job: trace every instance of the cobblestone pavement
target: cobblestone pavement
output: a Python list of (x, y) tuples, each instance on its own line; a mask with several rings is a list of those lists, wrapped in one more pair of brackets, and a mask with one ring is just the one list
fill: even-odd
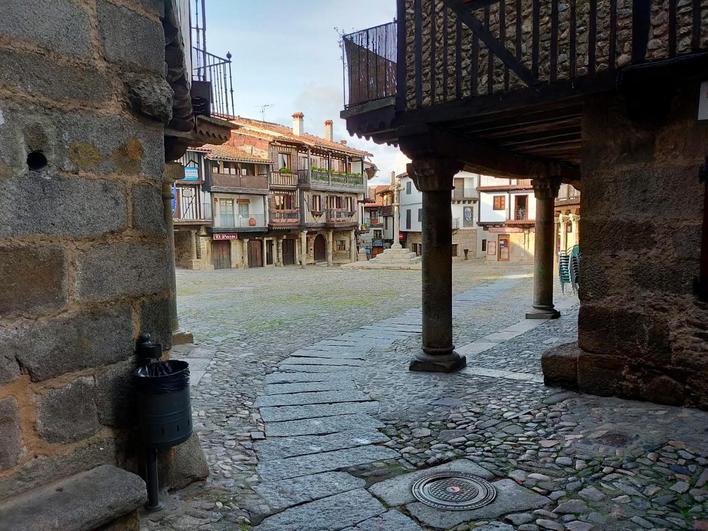
[[(419, 343), (419, 272), (346, 271), (322, 268), (179, 274), (182, 327), (193, 331), (199, 344), (175, 353), (191, 360), (196, 383), (194, 390), (195, 421), (213, 474), (206, 484), (195, 484), (167, 499), (172, 511), (153, 514), (143, 523), (146, 529), (313, 529), (570, 529), (707, 529), (708, 499), (708, 414), (698, 411), (574, 394), (542, 386), (539, 355), (554, 344), (572, 341), (576, 334), (577, 311), (572, 297), (559, 297), (564, 316), (555, 322), (522, 321), (532, 288), (527, 269), (497, 271), (470, 263), (455, 266), (455, 342), (468, 359), (468, 368), (454, 376), (407, 372), (407, 361)], [(441, 467), (487, 478), (498, 493), (491, 505), (472, 511), (441, 511), (416, 502), (409, 493), (418, 469)]]

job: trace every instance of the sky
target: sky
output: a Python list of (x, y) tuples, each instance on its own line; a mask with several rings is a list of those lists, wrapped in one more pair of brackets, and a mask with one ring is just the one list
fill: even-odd
[(343, 107), (343, 72), (338, 32), (348, 33), (392, 21), (395, 17), (396, 0), (206, 0), (207, 50), (224, 58), (228, 50), (233, 54), (232, 61), (236, 114), (255, 119), (263, 119), (262, 106), (269, 105), (265, 110), (265, 120), (290, 125), (293, 112), (304, 112), (306, 132), (322, 136), (326, 119), (333, 119), (335, 140), (347, 139), (348, 145), (371, 152), (380, 172), (370, 184), (387, 183), (391, 171), (404, 172), (407, 159), (398, 149), (349, 136), (345, 121), (338, 117)]

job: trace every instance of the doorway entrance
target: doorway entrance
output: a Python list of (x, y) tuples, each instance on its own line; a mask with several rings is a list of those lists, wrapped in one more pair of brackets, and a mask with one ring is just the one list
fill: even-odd
[(498, 261), (510, 261), (510, 235), (499, 235), (498, 240)]
[(291, 239), (282, 239), (282, 249), (283, 265), (295, 265), (295, 240)]
[(248, 264), (250, 268), (257, 267), (263, 267), (262, 241), (258, 240), (249, 240), (248, 245)]
[(314, 258), (315, 262), (322, 262), (327, 260), (326, 251), (326, 239), (322, 234), (318, 234), (315, 239), (314, 244)]
[(231, 255), (230, 251), (231, 241), (213, 241), (212, 244), (213, 264), (215, 269), (227, 269), (231, 268)]

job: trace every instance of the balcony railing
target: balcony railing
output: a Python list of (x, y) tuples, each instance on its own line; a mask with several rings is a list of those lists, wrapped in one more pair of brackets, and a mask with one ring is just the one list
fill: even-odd
[(513, 221), (528, 221), (528, 214), (526, 209), (518, 208), (520, 209), (515, 209), (513, 217)]
[(300, 214), (298, 209), (270, 209), (270, 225), (287, 224), (299, 224), (300, 220)]
[(346, 209), (336, 208), (327, 209), (326, 216), (327, 222), (330, 223), (339, 224), (339, 223), (343, 224), (355, 222), (355, 213), (351, 211)]
[(193, 62), (192, 82), (209, 84), (210, 100), (209, 108), (195, 110), (202, 114), (212, 114), (227, 118), (233, 118), (235, 114), (231, 66), (231, 53), (227, 53), (225, 58), (212, 54), (203, 49), (193, 47), (192, 57)]
[(211, 188), (249, 190), (257, 190), (263, 192), (267, 192), (268, 188), (268, 177), (265, 175), (240, 175), (217, 173), (212, 173), (210, 182)]
[(248, 216), (237, 216), (233, 217), (225, 216), (217, 216), (214, 222), (214, 227), (218, 229), (257, 228), (261, 228), (266, 226), (266, 221), (265, 214), (252, 214)]
[[(340, 186), (352, 188), (361, 188), (365, 187), (365, 176), (358, 174), (342, 173), (330, 171), (322, 168), (314, 168), (309, 171), (310, 183), (326, 183), (335, 186)], [(303, 171), (307, 174), (307, 169)]]
[(277, 171), (273, 171), (270, 175), (270, 183), (272, 186), (297, 187), (299, 181), (299, 177), (298, 173), (287, 172)]
[(345, 92), (345, 103), (347, 107), (385, 98), (396, 96), (397, 64), (397, 26), (396, 21), (342, 36), (342, 40), (344, 65), (347, 81), (344, 88)]
[(199, 203), (189, 199), (193, 198), (182, 198), (178, 209), (173, 214), (173, 218), (176, 223), (182, 222), (201, 221), (208, 221), (212, 219), (211, 202), (205, 202)]
[(467, 188), (462, 189), (462, 188), (459, 189), (455, 188), (452, 193), (452, 199), (457, 200), (469, 200), (477, 198), (477, 192), (475, 189)]

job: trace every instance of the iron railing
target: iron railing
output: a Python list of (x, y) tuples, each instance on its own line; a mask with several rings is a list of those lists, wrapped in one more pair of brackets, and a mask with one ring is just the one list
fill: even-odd
[(193, 65), (192, 80), (198, 82), (208, 82), (210, 86), (210, 113), (228, 119), (235, 117), (234, 93), (232, 80), (231, 53), (227, 52), (225, 59), (197, 47), (193, 47)]
[(346, 107), (380, 99), (395, 96), (397, 83), (397, 24), (396, 21), (345, 35), (342, 39), (345, 78), (344, 89)]
[(300, 222), (300, 214), (299, 209), (284, 209), (270, 208), (270, 223), (275, 225), (280, 224), (296, 224)]

